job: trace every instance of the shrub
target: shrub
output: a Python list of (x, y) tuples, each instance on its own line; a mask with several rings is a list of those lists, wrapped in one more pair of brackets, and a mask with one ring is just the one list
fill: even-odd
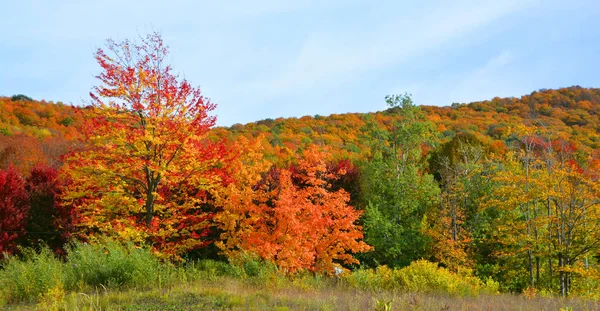
[(376, 290), (383, 289), (383, 279), (387, 273), (383, 273), (382, 274), (383, 270), (389, 271), (390, 269), (386, 266), (380, 266), (376, 269), (359, 269), (345, 275), (344, 274), (344, 279), (345, 283), (351, 287), (355, 287), (364, 290)]
[(25, 182), (17, 170), (10, 165), (7, 170), (0, 170), (0, 259), (5, 253), (12, 254), (16, 249), (16, 241), (20, 236), (24, 234), (24, 227), (26, 223), (29, 206), (29, 196), (25, 189)]
[(207, 259), (205, 260), (201, 260), (187, 264), (185, 267), (185, 271), (189, 279), (203, 279), (214, 280), (220, 277), (240, 277), (240, 270), (235, 268), (234, 266), (226, 262), (219, 261)]
[(43, 246), (39, 253), (30, 248), (22, 250), (22, 258), (15, 256), (7, 257), (2, 263), (3, 270), (0, 270), (0, 296), (7, 302), (32, 301), (36, 298), (43, 295), (52, 290), (58, 288), (63, 288), (65, 279), (65, 266), (59, 260), (55, 258), (50, 248)]
[(145, 287), (157, 283), (161, 276), (161, 264), (157, 258), (152, 254), (150, 250), (142, 248), (137, 248), (130, 243), (125, 244), (110, 240), (97, 244), (91, 244), (76, 242), (67, 249), (67, 258), (71, 273), (71, 286), (79, 285), (83, 284), (91, 286), (99, 286), (116, 287), (120, 286)]
[(31, 248), (21, 249), (22, 257), (9, 256), (3, 262), (0, 272), (0, 301), (8, 302), (31, 301), (68, 290), (80, 290), (98, 286), (113, 287), (125, 286), (139, 288), (146, 288), (171, 282), (177, 271), (169, 263), (162, 263), (147, 249), (136, 248), (131, 244), (125, 244), (109, 240), (99, 244), (89, 244), (78, 242), (71, 244), (67, 249), (66, 262), (62, 262), (54, 256), (52, 252), (46, 245), (38, 252)]
[(0, 135), (9, 136), (13, 135), (13, 132), (9, 127), (5, 126), (4, 127), (0, 127)]
[(238, 270), (240, 275), (245, 278), (249, 278), (258, 281), (264, 281), (266, 282), (283, 276), (283, 273), (279, 271), (279, 270), (275, 264), (269, 261), (265, 261), (254, 257), (246, 257), (243, 261), (235, 266)]
[(472, 294), (476, 295), (480, 293), (496, 293), (499, 287), (498, 283), (491, 280), (485, 283), (478, 278), (471, 275), (469, 271), (459, 274), (454, 273), (444, 268), (438, 267), (438, 265), (424, 260), (419, 260), (406, 267), (396, 271), (393, 275), (393, 283), (399, 287), (407, 291), (424, 292), (428, 293), (439, 292), (457, 295), (467, 295)]
[(423, 260), (416, 260), (408, 266), (401, 269), (391, 269), (386, 266), (381, 266), (376, 269), (371, 269), (367, 270), (361, 269), (344, 276), (345, 282), (350, 286), (362, 289), (377, 290), (388, 290), (412, 292), (433, 293), (443, 293), (453, 295), (476, 295), (482, 293), (486, 293), (493, 294), (498, 292), (499, 284), (491, 279), (488, 279), (485, 283), (476, 277), (471, 275), (469, 270), (458, 274), (452, 272), (433, 263)]

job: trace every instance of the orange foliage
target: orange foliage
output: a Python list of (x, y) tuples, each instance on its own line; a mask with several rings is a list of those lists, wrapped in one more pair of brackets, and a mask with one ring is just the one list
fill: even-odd
[(237, 185), (231, 185), (225, 191), (220, 200), (224, 211), (216, 218), (224, 232), (221, 241), (218, 245), (227, 256), (234, 259), (245, 253), (251, 253), (276, 264), (284, 271), (291, 273), (301, 270), (307, 270), (332, 274), (335, 263), (351, 264), (359, 262), (350, 254), (367, 251), (371, 248), (361, 240), (363, 236), (361, 228), (356, 222), (362, 213), (348, 205), (349, 194), (342, 189), (332, 192), (330, 181), (340, 178), (336, 173), (327, 170), (326, 154), (311, 146), (298, 161), (298, 165), (291, 169), (279, 169), (273, 168), (261, 178), (260, 171), (264, 172), (265, 164), (260, 158), (259, 153), (250, 152), (251, 162), (256, 164), (254, 173), (247, 169), (237, 175), (244, 181)]

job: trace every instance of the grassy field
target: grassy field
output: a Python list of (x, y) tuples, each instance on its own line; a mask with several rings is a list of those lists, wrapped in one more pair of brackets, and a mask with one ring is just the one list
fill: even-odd
[(306, 284), (290, 282), (286, 284), (258, 284), (250, 280), (243, 280), (228, 278), (220, 278), (215, 280), (185, 282), (161, 289), (135, 290), (112, 290), (101, 287), (87, 292), (58, 293), (46, 295), (37, 303), (22, 303), (6, 305), (3, 310), (188, 310), (600, 310), (600, 303), (588, 300), (551, 298), (538, 297), (534, 298), (507, 294), (470, 296), (452, 296), (440, 294), (396, 293), (389, 291), (370, 291), (350, 288), (333, 280), (324, 280), (315, 288), (308, 288)]
[(600, 300), (588, 300), (580, 298), (566, 299), (550, 297), (526, 297), (522, 295), (499, 294), (498, 283), (491, 280), (483, 281), (469, 274), (451, 272), (427, 261), (417, 261), (403, 269), (391, 269), (384, 266), (374, 269), (361, 269), (346, 272), (342, 277), (327, 277), (305, 272), (291, 276), (282, 274), (274, 265), (250, 259), (234, 265), (226, 262), (210, 260), (193, 261), (180, 265), (161, 262), (147, 250), (108, 241), (104, 244), (89, 244), (77, 243), (68, 248), (65, 258), (57, 258), (47, 248), (40, 251), (25, 250), (21, 256), (8, 258), (0, 262), (0, 310), (382, 310), (600, 310)]

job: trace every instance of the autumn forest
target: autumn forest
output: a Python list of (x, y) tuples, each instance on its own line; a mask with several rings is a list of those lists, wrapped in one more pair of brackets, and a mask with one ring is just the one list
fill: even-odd
[[(305, 275), (344, 280), (359, 289), (380, 281), (381, 288), (412, 288), (409, 278), (429, 269), (470, 281), (467, 291), (565, 297), (600, 299), (600, 89), (575, 86), (558, 89), (542, 89), (517, 98), (500, 98), (448, 106), (420, 106), (407, 94), (381, 94), (388, 107), (387, 111), (269, 119), (226, 127), (216, 127), (215, 103), (190, 82), (177, 75), (167, 62), (169, 49), (157, 33), (132, 41), (110, 41), (95, 53), (98, 69), (97, 82), (86, 105), (78, 106), (32, 99), (23, 94), (0, 98), (0, 254), (0, 273), (32, 253), (49, 251), (49, 256), (63, 262), (74, 254), (74, 246), (122, 243), (133, 250), (147, 250), (157, 263), (176, 266), (207, 260), (245, 267), (250, 262), (271, 267), (283, 278)], [(15, 292), (0, 294), (9, 303), (27, 300)], [(45, 286), (42, 295), (55, 287)]]

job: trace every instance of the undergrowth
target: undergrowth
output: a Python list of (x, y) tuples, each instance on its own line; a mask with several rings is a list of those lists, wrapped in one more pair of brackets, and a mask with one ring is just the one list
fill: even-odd
[[(421, 304), (438, 310), (446, 308), (439, 299), (431, 301), (429, 297), (445, 297), (466, 303), (470, 301), (480, 301), (482, 297), (498, 297), (499, 284), (491, 279), (483, 281), (466, 271), (454, 273), (428, 261), (417, 261), (401, 269), (393, 269), (383, 266), (373, 269), (360, 269), (334, 277), (317, 275), (307, 271), (291, 275), (284, 274), (274, 265), (249, 257), (235, 263), (210, 260), (192, 261), (178, 265), (162, 262), (147, 249), (113, 241), (106, 241), (100, 244), (73, 243), (67, 250), (65, 258), (59, 259), (46, 247), (39, 250), (24, 249), (19, 256), (8, 257), (0, 264), (0, 308), (29, 310), (35, 308), (42, 310), (140, 310), (249, 309), (268, 309), (337, 310), (341, 304), (346, 309), (358, 306), (355, 310), (374, 309), (430, 309), (414, 307)], [(340, 296), (348, 296), (345, 301), (340, 300)], [(535, 299), (551, 299), (543, 296)]]

